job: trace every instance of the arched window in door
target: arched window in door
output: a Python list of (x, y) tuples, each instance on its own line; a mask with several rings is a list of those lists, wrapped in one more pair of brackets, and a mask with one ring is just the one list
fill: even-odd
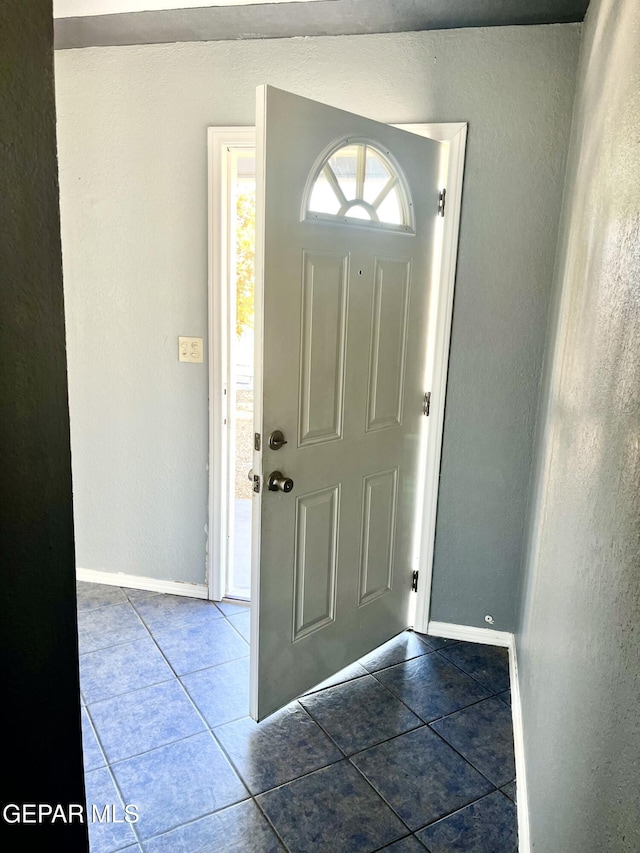
[(413, 232), (412, 204), (406, 181), (400, 169), (394, 162), (391, 153), (369, 140), (344, 139), (323, 156), (312, 171), (305, 194), (304, 220), (314, 220), (339, 221), (354, 225), (365, 225), (394, 230)]

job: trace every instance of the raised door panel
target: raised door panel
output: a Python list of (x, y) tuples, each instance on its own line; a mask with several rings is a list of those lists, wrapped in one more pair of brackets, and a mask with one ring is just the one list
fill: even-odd
[(293, 641), (298, 640), (332, 623), (335, 618), (337, 572), (338, 568), (338, 527), (340, 487), (337, 485), (296, 498), (296, 523), (294, 565), (294, 622)]
[(348, 255), (304, 251), (303, 256), (299, 412), (299, 447), (338, 440), (342, 437), (343, 419), (348, 283)]
[(362, 535), (360, 565), (359, 606), (363, 605), (378, 598), (392, 589), (397, 499), (398, 468), (365, 476), (363, 482), (362, 519)]
[(377, 257), (375, 261), (372, 300), (372, 318), (368, 386), (367, 419), (366, 431), (385, 429), (400, 425), (402, 421), (402, 410), (409, 304), (411, 266), (409, 260)]

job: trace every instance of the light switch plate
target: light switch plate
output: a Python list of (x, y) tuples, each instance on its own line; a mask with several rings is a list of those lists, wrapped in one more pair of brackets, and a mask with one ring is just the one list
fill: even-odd
[(203, 338), (199, 337), (193, 337), (179, 336), (179, 361), (184, 362), (199, 363), (203, 363)]

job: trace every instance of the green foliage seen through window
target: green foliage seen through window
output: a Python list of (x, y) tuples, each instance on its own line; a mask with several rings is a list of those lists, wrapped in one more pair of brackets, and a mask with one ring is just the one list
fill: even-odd
[(240, 192), (237, 197), (236, 212), (236, 314), (236, 334), (239, 339), (245, 330), (252, 328), (254, 323), (255, 258), (255, 194), (251, 192)]

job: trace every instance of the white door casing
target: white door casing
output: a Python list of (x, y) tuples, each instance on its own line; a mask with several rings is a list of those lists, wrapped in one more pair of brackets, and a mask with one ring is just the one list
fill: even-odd
[[(254, 471), (261, 474), (261, 492), (255, 496), (252, 569), (251, 715), (260, 719), (410, 625), (411, 576), (417, 561), (416, 510), (422, 507), (419, 478), (427, 337), (433, 271), (441, 145), (437, 142), (268, 87), (257, 91), (256, 344), (255, 430), (262, 436), (262, 449), (254, 455)], [(412, 203), (413, 228), (408, 231), (304, 218), (305, 187), (322, 157), (333, 145), (354, 138), (366, 140), (387, 154), (405, 176)], [(291, 493), (268, 491), (267, 480), (276, 469), (295, 481)], [(280, 428), (289, 442), (278, 451), (268, 448), (269, 433)]]
[(234, 426), (234, 409), (229, 392), (230, 381), (232, 316), (236, 317), (231, 294), (235, 293), (234, 266), (232, 257), (233, 233), (233, 157), (243, 153), (253, 154), (255, 149), (255, 128), (235, 127), (208, 128), (208, 222), (209, 244), (208, 252), (209, 280), (208, 320), (209, 346), (209, 492), (207, 570), (208, 599), (218, 601), (222, 599), (227, 588), (228, 565), (233, 553), (233, 545), (229, 535), (233, 481), (235, 469), (233, 432)]

